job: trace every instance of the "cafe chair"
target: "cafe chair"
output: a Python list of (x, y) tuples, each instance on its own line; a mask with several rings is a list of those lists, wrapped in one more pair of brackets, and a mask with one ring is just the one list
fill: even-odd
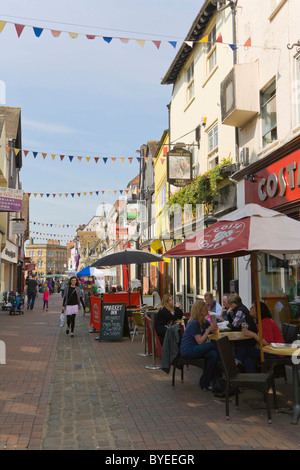
[(284, 323), (282, 329), (282, 333), (285, 343), (291, 344), (295, 341), (297, 340), (298, 329), (298, 325)]
[(132, 336), (132, 343), (134, 340), (136, 333), (137, 335), (140, 327), (143, 328), (143, 334), (142, 343), (144, 340), (144, 322), (143, 317), (140, 312), (132, 312), (134, 325), (134, 328)]
[(169, 374), (171, 367), (173, 367), (172, 376), (172, 389), (175, 389), (175, 381), (176, 369), (179, 369), (181, 372), (181, 383), (185, 382), (184, 381), (184, 366), (194, 366), (199, 368), (203, 370), (203, 383), (205, 383), (205, 358), (191, 359), (183, 359), (180, 354), (180, 348), (182, 336), (183, 335), (182, 328), (180, 324), (175, 324), (167, 329), (162, 348), (162, 361), (161, 366), (163, 371)]
[(226, 386), (225, 392), (226, 402), (226, 419), (229, 419), (229, 391), (231, 387), (235, 390), (236, 407), (238, 410), (238, 400), (239, 388), (243, 387), (248, 388), (255, 389), (262, 392), (265, 399), (269, 424), (273, 423), (272, 422), (268, 393), (271, 386), (273, 390), (274, 407), (277, 412), (278, 408), (274, 376), (273, 370), (270, 370), (265, 373), (239, 373), (228, 337), (226, 336), (216, 341), (223, 368), (225, 374)]

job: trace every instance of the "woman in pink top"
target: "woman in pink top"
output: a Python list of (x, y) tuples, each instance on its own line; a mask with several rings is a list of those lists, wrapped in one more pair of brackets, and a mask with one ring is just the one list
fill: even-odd
[(48, 287), (44, 287), (43, 299), (44, 303), (43, 305), (43, 309), (44, 311), (46, 307), (46, 311), (48, 311), (49, 292), (49, 288)]

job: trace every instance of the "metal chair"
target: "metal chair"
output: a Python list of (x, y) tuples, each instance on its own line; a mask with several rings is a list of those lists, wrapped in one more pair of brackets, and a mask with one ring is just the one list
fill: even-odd
[(273, 392), (273, 396), (275, 409), (278, 410), (278, 406), (275, 385), (274, 374), (272, 369), (265, 373), (239, 373), (229, 341), (228, 337), (223, 337), (216, 341), (219, 353), (225, 374), (226, 384), (226, 419), (229, 419), (229, 390), (231, 386), (235, 390), (236, 406), (238, 410), (238, 396), (240, 387), (255, 389), (263, 393), (266, 403), (269, 424), (272, 424), (271, 416), (271, 412), (268, 395), (269, 390), (272, 386)]
[(143, 328), (143, 334), (142, 343), (144, 340), (144, 322), (143, 317), (140, 312), (132, 312), (134, 324), (134, 328), (132, 336), (132, 343), (134, 340), (134, 338), (139, 328), (139, 327)]
[(291, 344), (295, 341), (297, 340), (298, 329), (298, 325), (292, 324), (285, 324), (287, 323), (283, 324), (282, 333), (285, 343)]

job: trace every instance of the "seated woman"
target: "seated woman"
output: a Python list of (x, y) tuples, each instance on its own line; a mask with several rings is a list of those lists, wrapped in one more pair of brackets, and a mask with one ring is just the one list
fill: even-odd
[(174, 306), (173, 296), (170, 294), (165, 294), (162, 300), (161, 307), (155, 319), (155, 330), (162, 345), (163, 343), (164, 337), (167, 329), (169, 325), (173, 322), (182, 318), (183, 314), (182, 309), (182, 305), (178, 303)]
[[(260, 302), (262, 325), (263, 346), (269, 345), (271, 342), (280, 343), (284, 343), (284, 339), (278, 326), (274, 321), (268, 308), (264, 302)], [(259, 334), (243, 328), (242, 332), (244, 336), (249, 336), (255, 339), (256, 343), (255, 345), (249, 345), (249, 347), (244, 349), (244, 355), (235, 358), (239, 360), (244, 364), (247, 373), (256, 372), (255, 364), (260, 357), (260, 343)], [(250, 314), (257, 323), (257, 302), (254, 302), (250, 309)], [(273, 354), (264, 353), (264, 358), (276, 359), (274, 358), (280, 357)]]
[(208, 314), (207, 303), (203, 300), (198, 300), (193, 304), (189, 321), (185, 329), (181, 342), (180, 353), (183, 358), (187, 359), (204, 358), (207, 360), (205, 373), (206, 381), (204, 384), (201, 376), (199, 383), (202, 389), (212, 390), (211, 383), (212, 379), (222, 376), (217, 367), (219, 357), (216, 344), (214, 343), (208, 342), (208, 334), (218, 331), (218, 327), (216, 322), (211, 324), (205, 319)]

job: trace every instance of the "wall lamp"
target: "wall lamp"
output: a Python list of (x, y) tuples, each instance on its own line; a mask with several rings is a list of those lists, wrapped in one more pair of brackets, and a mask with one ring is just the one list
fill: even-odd
[(257, 181), (257, 177), (253, 174), (248, 175), (244, 176), (244, 180), (248, 180), (252, 183), (256, 182)]
[(294, 48), (296, 45), (296, 51), (299, 52), (300, 52), (300, 40), (298, 40), (297, 43), (291, 44), (293, 45), (287, 44), (287, 48), (290, 50)]

